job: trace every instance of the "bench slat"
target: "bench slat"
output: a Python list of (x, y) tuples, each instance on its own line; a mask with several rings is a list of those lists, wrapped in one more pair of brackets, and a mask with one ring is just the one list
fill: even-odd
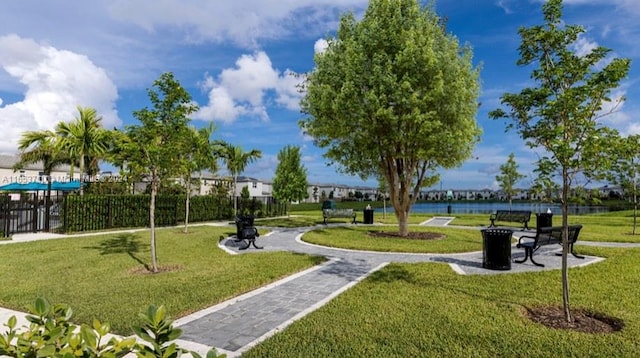
[(512, 211), (506, 210), (497, 210), (495, 214), (490, 215), (490, 223), (489, 227), (496, 227), (495, 222), (498, 221), (516, 222), (524, 224), (524, 229), (528, 229), (528, 223), (530, 220), (531, 215), (531, 211), (513, 210)]

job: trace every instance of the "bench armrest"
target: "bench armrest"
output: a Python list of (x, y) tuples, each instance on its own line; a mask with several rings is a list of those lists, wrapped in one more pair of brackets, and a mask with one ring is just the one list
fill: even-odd
[(523, 235), (525, 236), (520, 236), (517, 243), (517, 247), (521, 247), (519, 246), (523, 243), (523, 239), (526, 239), (528, 241), (535, 241), (537, 238), (537, 236), (533, 236)]

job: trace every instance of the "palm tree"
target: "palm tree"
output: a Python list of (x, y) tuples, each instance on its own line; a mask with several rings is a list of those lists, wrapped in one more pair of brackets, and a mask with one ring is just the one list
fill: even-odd
[[(78, 106), (79, 117), (70, 123), (60, 122), (56, 128), (56, 132), (60, 139), (59, 145), (61, 149), (66, 150), (69, 155), (78, 165), (80, 169), (81, 183), (84, 179), (84, 175), (88, 173), (95, 174), (98, 170), (98, 160), (104, 157), (110, 144), (109, 137), (109, 132), (103, 128), (101, 122), (102, 118), (98, 116), (96, 110), (90, 107), (84, 107)], [(81, 184), (80, 189), (80, 194), (83, 195), (83, 188)]]
[(29, 164), (42, 163), (43, 167), (43, 172), (47, 179), (47, 191), (45, 197), (45, 230), (49, 231), (49, 212), (51, 192), (51, 174), (54, 168), (58, 166), (69, 162), (69, 157), (62, 151), (58, 148), (57, 143), (59, 139), (53, 131), (47, 130), (41, 131), (30, 131), (24, 132), (18, 142), (18, 148), (20, 151), (19, 160), (14, 166), (14, 170), (18, 170)]
[(227, 169), (232, 176), (233, 180), (233, 187), (232, 187), (234, 206), (234, 212), (237, 216), (237, 208), (236, 191), (238, 174), (243, 172), (248, 164), (262, 157), (261, 151), (255, 149), (245, 153), (240, 145), (236, 146), (226, 143), (222, 146), (221, 151), (222, 159)]

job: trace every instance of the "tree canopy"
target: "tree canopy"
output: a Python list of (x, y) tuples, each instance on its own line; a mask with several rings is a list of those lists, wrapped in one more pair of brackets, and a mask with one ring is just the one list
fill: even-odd
[(296, 146), (286, 146), (279, 152), (277, 157), (279, 162), (275, 172), (273, 183), (273, 194), (274, 198), (288, 205), (290, 203), (294, 201), (300, 201), (308, 196), (307, 188), (308, 188), (306, 168), (301, 163), (301, 157), (300, 148)]
[(515, 155), (511, 152), (506, 163), (500, 166), (500, 175), (496, 175), (496, 179), (500, 186), (506, 195), (509, 202), (509, 208), (511, 211), (512, 199), (513, 195), (516, 193), (515, 186), (519, 180), (521, 180), (525, 176), (518, 172), (518, 166), (515, 160)]
[(304, 131), (314, 138), (316, 145), (326, 149), (325, 157), (343, 172), (364, 178), (383, 176), (389, 185), (389, 194), (399, 221), (399, 233), (407, 236), (409, 211), (421, 188), (437, 182), (437, 169), (460, 166), (470, 156), (480, 133), (476, 120), (479, 70), (472, 65), (472, 52), (470, 46), (461, 46), (456, 38), (446, 32), (444, 20), (437, 16), (432, 5), (422, 8), (417, 0), (372, 0), (362, 20), (357, 21), (351, 12), (342, 16), (336, 37), (328, 39), (328, 48), (315, 56), (316, 67), (309, 73), (303, 86), (305, 96), (301, 102), (302, 111), (307, 115), (300, 123)]

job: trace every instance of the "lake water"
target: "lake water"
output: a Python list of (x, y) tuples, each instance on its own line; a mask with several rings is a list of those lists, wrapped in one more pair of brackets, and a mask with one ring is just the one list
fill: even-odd
[[(509, 204), (504, 202), (454, 202), (451, 203), (451, 213), (470, 214), (488, 214), (493, 213), (497, 210), (509, 210)], [(511, 210), (528, 210), (534, 213), (546, 213), (549, 208), (554, 215), (561, 215), (561, 208), (559, 204), (554, 204), (526, 203), (518, 202), (511, 205)], [(446, 214), (448, 204), (440, 202), (416, 203), (411, 210), (412, 213), (429, 213)], [(587, 214), (609, 212), (608, 207), (602, 206), (569, 205), (569, 214)], [(393, 212), (393, 207), (389, 205), (386, 212)], [(379, 208), (375, 210), (380, 213), (384, 210)]]

